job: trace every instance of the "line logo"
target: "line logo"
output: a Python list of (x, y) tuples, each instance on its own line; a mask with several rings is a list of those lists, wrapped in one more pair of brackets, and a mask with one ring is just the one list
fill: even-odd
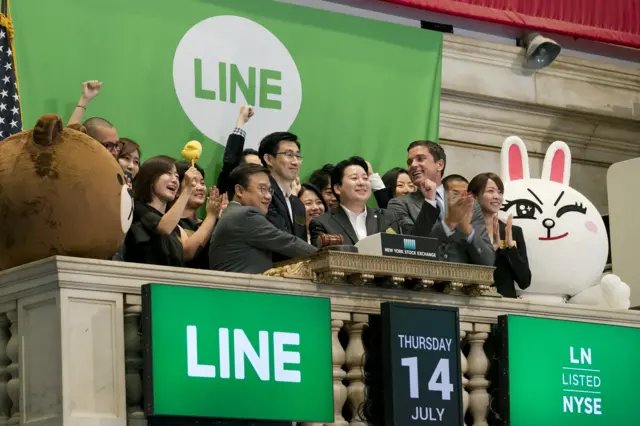
[(300, 109), (302, 97), (301, 79), (296, 65), (288, 50), (280, 40), (266, 28), (251, 20), (236, 16), (216, 16), (201, 21), (187, 31), (177, 46), (173, 62), (173, 82), (180, 105), (193, 124), (207, 137), (224, 146), (237, 116), (240, 106), (247, 104), (256, 107), (256, 115), (247, 127), (248, 135), (245, 148), (257, 148), (261, 137), (273, 132), (288, 130), (295, 120)]

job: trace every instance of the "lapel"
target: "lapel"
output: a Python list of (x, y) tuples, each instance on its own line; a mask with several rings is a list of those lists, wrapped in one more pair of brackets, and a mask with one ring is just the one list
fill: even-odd
[(499, 232), (501, 241), (505, 240), (506, 224), (501, 220), (499, 220)]
[(425, 201), (421, 191), (417, 190), (416, 192), (411, 193), (410, 198), (415, 208), (409, 210), (411, 218), (414, 222), (416, 221), (422, 208), (424, 201)]
[(339, 206), (331, 212), (331, 216), (336, 223), (342, 228), (347, 236), (352, 240), (354, 245), (358, 240), (357, 236), (346, 213), (342, 207)]
[(367, 232), (367, 236), (372, 235), (379, 232), (383, 232), (385, 230), (379, 229), (378, 222), (382, 220), (379, 216), (378, 210), (372, 209), (367, 207), (366, 228)]
[[(292, 219), (291, 219), (284, 194), (278, 184), (273, 177), (270, 176), (270, 180), (271, 186), (273, 190), (273, 197), (272, 202), (276, 199), (282, 207), (279, 209), (283, 210), (282, 212), (287, 219), (291, 227), (293, 227)], [(292, 209), (293, 211), (293, 204)]]

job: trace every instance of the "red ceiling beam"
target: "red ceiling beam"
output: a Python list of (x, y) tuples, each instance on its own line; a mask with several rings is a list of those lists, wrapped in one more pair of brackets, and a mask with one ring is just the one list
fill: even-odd
[(538, 31), (615, 44), (640, 49), (640, 0), (379, 0), (381, 1), (434, 12)]

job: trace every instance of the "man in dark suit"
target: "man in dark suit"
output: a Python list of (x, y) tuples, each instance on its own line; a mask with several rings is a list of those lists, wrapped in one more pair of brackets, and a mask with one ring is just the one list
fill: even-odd
[[(266, 217), (276, 227), (307, 242), (306, 219), (306, 212), (304, 206), (292, 191), (292, 184), (298, 176), (303, 158), (300, 152), (300, 144), (296, 135), (288, 132), (277, 132), (268, 135), (261, 141), (258, 152), (263, 165), (269, 169), (271, 186), (273, 190), (273, 197)], [(277, 254), (273, 260), (276, 262), (288, 259)]]
[(314, 253), (317, 249), (297, 237), (275, 227), (265, 216), (269, 208), (272, 196), (272, 189), (268, 170), (262, 166), (254, 164), (247, 164), (237, 167), (229, 176), (228, 196), (230, 203), (217, 224), (211, 238), (209, 258), (211, 269), (231, 272), (262, 273), (273, 267), (273, 254), (278, 253), (289, 258), (300, 257)]
[(385, 231), (390, 228), (399, 233), (398, 221), (393, 213), (384, 209), (369, 209), (366, 204), (372, 192), (367, 163), (360, 157), (352, 157), (337, 164), (331, 173), (331, 181), (332, 189), (340, 204), (337, 208), (318, 217), (310, 222), (311, 243), (315, 245), (320, 234), (339, 234), (343, 236), (345, 245), (354, 245), (366, 236)]
[[(470, 193), (457, 197), (445, 190), (442, 184), (442, 178), (446, 163), (446, 154), (440, 145), (429, 141), (415, 141), (408, 146), (408, 164), (411, 179), (420, 190), (391, 200), (388, 207), (399, 219), (403, 233), (438, 238), (440, 245), (441, 259), (445, 261), (493, 266), (495, 261), (495, 253), (488, 235), (480, 206)], [(428, 233), (424, 228), (416, 230), (417, 220), (425, 208), (432, 213), (437, 211), (438, 219)]]
[(224, 153), (222, 168), (218, 176), (217, 182), (217, 186), (221, 194), (227, 192), (227, 180), (229, 175), (238, 165), (247, 163), (262, 164), (257, 151), (253, 149), (244, 149), (244, 145), (246, 137), (246, 133), (243, 128), (254, 114), (254, 109), (250, 106), (242, 106), (237, 119), (236, 126), (228, 138)]

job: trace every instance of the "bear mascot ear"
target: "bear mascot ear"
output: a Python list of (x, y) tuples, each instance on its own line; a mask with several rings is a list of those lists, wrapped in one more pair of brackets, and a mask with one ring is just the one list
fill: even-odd
[(80, 124), (76, 123), (75, 123), (67, 126), (67, 128), (75, 130), (86, 134), (87, 132), (86, 128)]
[(34, 128), (11, 136), (0, 144), (0, 269), (6, 269), (55, 255), (61, 255), (103, 259), (110, 259), (122, 244), (131, 222), (132, 202), (122, 171), (114, 158), (99, 142), (82, 132), (83, 126), (64, 127), (61, 117), (50, 114), (41, 117)]

